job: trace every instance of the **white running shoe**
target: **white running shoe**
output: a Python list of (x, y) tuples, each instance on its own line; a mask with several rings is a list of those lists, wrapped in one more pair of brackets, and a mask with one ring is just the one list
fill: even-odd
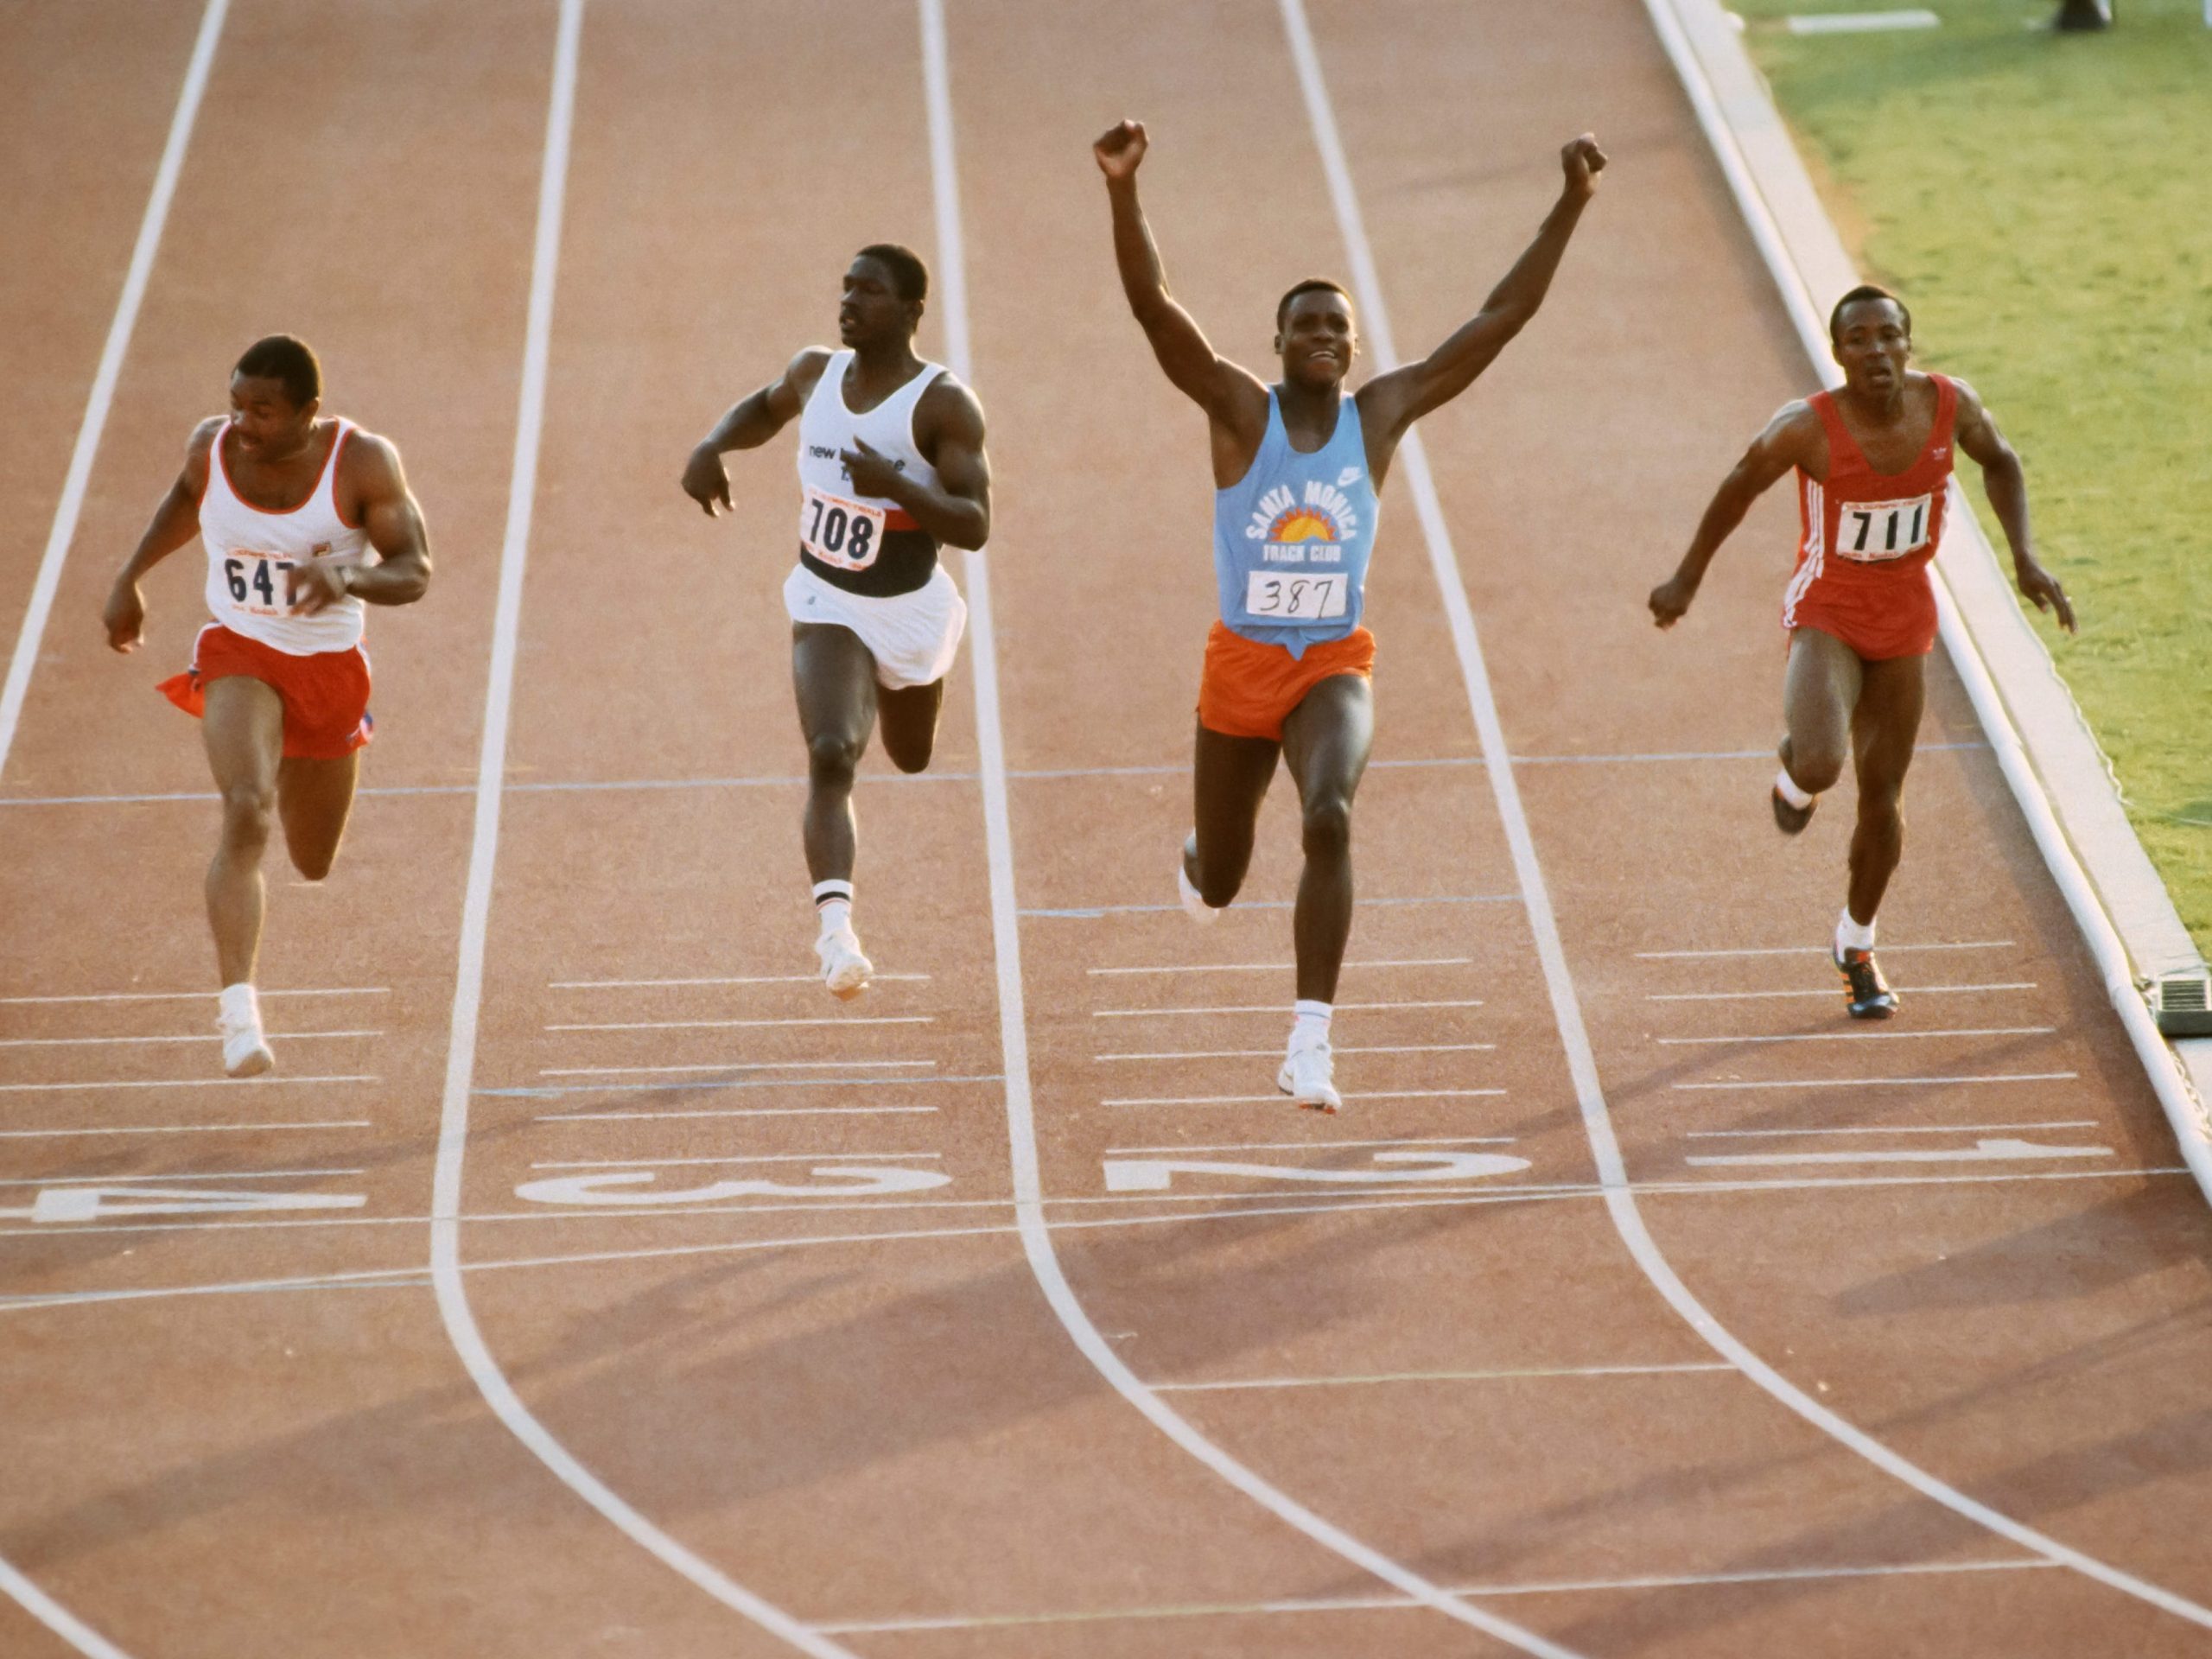
[(855, 933), (848, 928), (822, 937), (816, 944), (824, 983), (832, 994), (842, 1001), (851, 1001), (867, 989), (873, 975), (873, 964), (862, 953)]
[(1339, 1110), (1342, 1102), (1332, 1078), (1332, 1050), (1325, 1039), (1318, 1042), (1292, 1045), (1276, 1077), (1278, 1090), (1294, 1098), (1300, 1106), (1332, 1114)]
[(267, 1072), (274, 1065), (274, 1054), (263, 1031), (257, 999), (250, 983), (226, 988), (219, 1000), (218, 1027), (222, 1041), (225, 1073), (234, 1078), (250, 1077)]
[(1177, 877), (1179, 894), (1182, 907), (1194, 921), (1203, 925), (1211, 925), (1217, 919), (1220, 911), (1208, 905), (1189, 878), (1186, 861), (1192, 849), (1188, 841), (1177, 856)]

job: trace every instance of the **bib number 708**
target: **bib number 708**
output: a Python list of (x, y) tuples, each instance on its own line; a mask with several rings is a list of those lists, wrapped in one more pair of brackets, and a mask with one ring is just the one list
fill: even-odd
[(877, 559), (887, 515), (881, 509), (810, 488), (804, 491), (801, 511), (800, 539), (806, 551), (822, 562), (842, 569), (857, 570), (870, 567)]

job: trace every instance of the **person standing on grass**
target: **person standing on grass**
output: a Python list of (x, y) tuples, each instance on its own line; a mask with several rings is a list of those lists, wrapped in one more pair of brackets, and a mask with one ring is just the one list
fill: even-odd
[(731, 407), (690, 454), (681, 486), (710, 517), (732, 506), (723, 453), (758, 447), (798, 418), (799, 556), (783, 588), (792, 627), (792, 678), (810, 768), (803, 836), (820, 927), (816, 949), (826, 987), (842, 1001), (859, 996), (874, 974), (851, 922), (857, 831), (851, 801), (858, 763), (880, 720), (885, 752), (902, 772), (921, 772), (931, 760), (944, 683), (964, 629), (966, 606), (938, 556), (940, 543), (980, 550), (990, 532), (990, 486), (983, 412), (976, 395), (943, 366), (920, 359), (912, 348), (928, 291), (925, 264), (903, 246), (882, 243), (862, 249), (846, 270), (838, 319), (842, 350), (810, 346), (798, 353), (778, 378)]
[(202, 736), (223, 810), (218, 848), (205, 881), (219, 972), (218, 1022), (226, 1072), (242, 1078), (269, 1071), (274, 1058), (261, 1022), (254, 982), (266, 900), (262, 861), (274, 818), (295, 866), (309, 882), (324, 880), (335, 861), (357, 788), (360, 751), (372, 739), (370, 664), (362, 645), (365, 605), (409, 605), (424, 595), (431, 572), (425, 526), (394, 446), (342, 417), (321, 415), (321, 365), (307, 344), (282, 334), (257, 341), (238, 361), (230, 381), (231, 414), (203, 421), (190, 437), (183, 467), (111, 588), (102, 619), (111, 649), (129, 654), (143, 642), (146, 608), (140, 584), (148, 570), (199, 536), (207, 554), (207, 601), (213, 618), (198, 633), (188, 671), (161, 683), (163, 694), (202, 721)]
[(1955, 447), (1976, 461), (2012, 554), (2018, 591), (2072, 632), (2075, 619), (2062, 585), (2034, 557), (2022, 465), (1971, 386), (1958, 379), (1911, 370), (1911, 317), (1901, 301), (1881, 287), (1860, 285), (1837, 302), (1828, 327), (1844, 386), (1784, 405), (1720, 485), (1675, 575), (1651, 592), (1647, 603), (1658, 627), (1669, 629), (1688, 612), (1713, 557), (1758, 497), (1790, 469), (1797, 472), (1802, 531), (1796, 569), (1785, 592), (1781, 623), (1789, 636), (1783, 686), (1785, 733), (1770, 798), (1773, 817), (1784, 835), (1800, 834), (1849, 758), (1855, 766), (1859, 810), (1849, 852), (1847, 902), (1838, 921), (1831, 957), (1844, 980), (1847, 1011), (1853, 1019), (1888, 1019), (1899, 1004), (1874, 959), (1876, 913), (1904, 849), (1901, 795), (1924, 703), (1924, 664), (1937, 635), (1937, 613), (1929, 569), (1941, 539)]
[(1297, 1001), (1277, 1087), (1303, 1107), (1338, 1110), (1329, 1027), (1353, 912), (1351, 810), (1371, 745), (1373, 637), (1362, 624), (1364, 577), (1375, 539), (1379, 493), (1397, 447), (1415, 420), (1463, 393), (1536, 313), (1607, 159), (1586, 133), (1562, 148), (1562, 192), (1533, 241), (1474, 316), (1424, 359), (1344, 389), (1358, 343), (1351, 300), (1339, 283), (1319, 277), (1297, 283), (1280, 300), (1275, 318), (1280, 378), (1273, 385), (1219, 355), (1168, 289), (1135, 186), (1148, 142), (1142, 124), (1124, 120), (1095, 142), (1094, 156), (1106, 180), (1116, 263), (1126, 297), (1168, 380), (1207, 412), (1216, 495), (1213, 551), (1220, 613), (1208, 638), (1198, 702), (1194, 763), (1194, 829), (1182, 847), (1177, 874), (1184, 908), (1205, 924), (1232, 901), (1249, 868), (1258, 810), (1281, 755), (1300, 796), (1304, 863), (1294, 912)]

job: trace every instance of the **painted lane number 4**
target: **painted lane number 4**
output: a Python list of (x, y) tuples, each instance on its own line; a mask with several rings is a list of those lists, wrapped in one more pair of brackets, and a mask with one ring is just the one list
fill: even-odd
[(365, 1195), (215, 1190), (206, 1187), (163, 1186), (151, 1182), (108, 1185), (70, 1185), (41, 1188), (29, 1208), (0, 1208), (0, 1217), (27, 1218), (36, 1224), (85, 1223), (117, 1217), (166, 1215), (206, 1215), (362, 1208), (366, 1201)]
[(1158, 1192), (1169, 1190), (1177, 1174), (1344, 1185), (1380, 1185), (1460, 1181), (1519, 1172), (1531, 1167), (1528, 1160), (1503, 1154), (1446, 1151), (1396, 1151), (1373, 1154), (1373, 1168), (1326, 1168), (1301, 1165), (1185, 1159), (1106, 1159), (1103, 1165), (1105, 1185), (1109, 1192)]

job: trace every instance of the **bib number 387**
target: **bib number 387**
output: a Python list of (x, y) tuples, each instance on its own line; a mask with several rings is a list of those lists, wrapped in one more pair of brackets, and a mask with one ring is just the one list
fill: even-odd
[(1313, 621), (1342, 617), (1347, 609), (1348, 573), (1291, 575), (1262, 570), (1249, 572), (1245, 608), (1248, 617), (1282, 622)]
[(1931, 497), (1923, 495), (1910, 499), (1879, 502), (1847, 502), (1840, 505), (1836, 550), (1841, 556), (1857, 562), (1870, 563), (1891, 560), (1920, 550), (1928, 544), (1931, 515)]
[(804, 490), (801, 510), (800, 540), (806, 551), (817, 560), (841, 569), (859, 570), (871, 566), (879, 556), (887, 516), (883, 509), (841, 498), (810, 487)]

